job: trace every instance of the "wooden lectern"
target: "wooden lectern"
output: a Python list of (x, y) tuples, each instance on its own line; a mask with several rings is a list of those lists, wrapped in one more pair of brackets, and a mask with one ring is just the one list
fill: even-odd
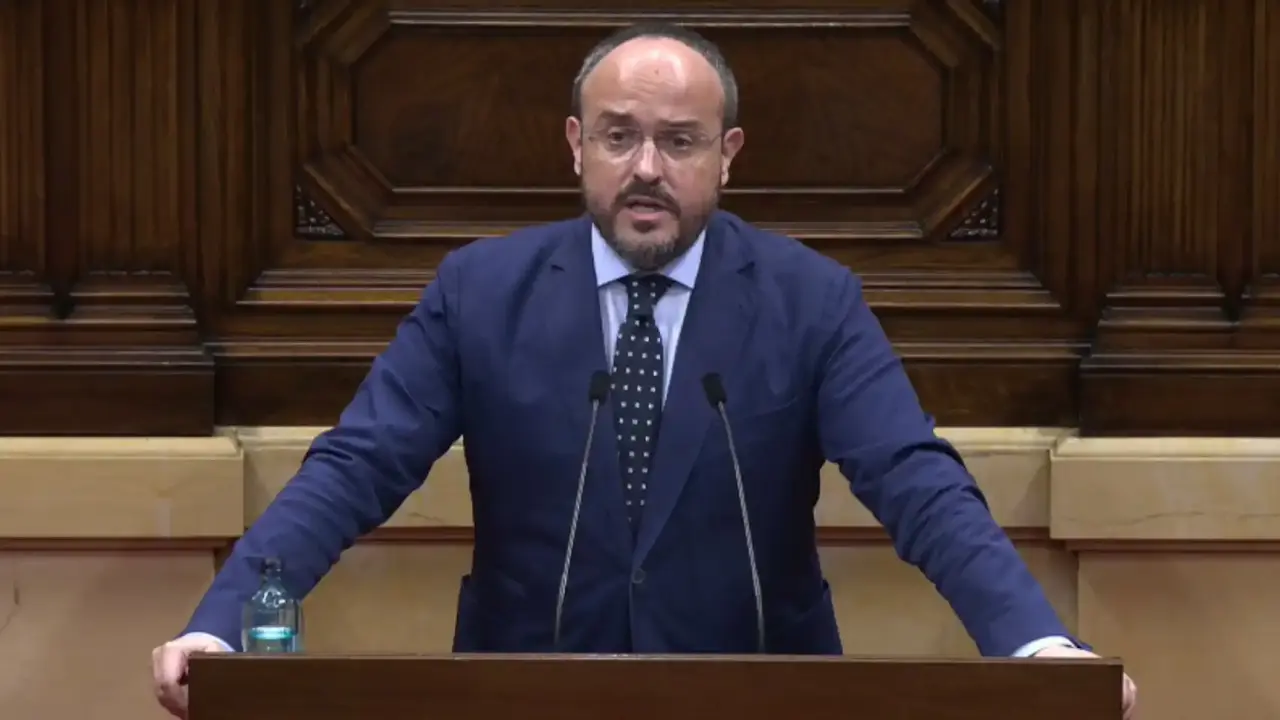
[(189, 666), (190, 720), (721, 720), (811, 720), (821, 718), (879, 720), (1121, 720), (1122, 664), (1111, 660), (879, 660), (853, 657), (497, 655), (385, 656), (257, 655), (238, 654), (193, 656)]

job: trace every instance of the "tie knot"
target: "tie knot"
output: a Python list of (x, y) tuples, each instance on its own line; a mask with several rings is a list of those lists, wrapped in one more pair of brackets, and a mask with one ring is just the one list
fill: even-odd
[(644, 317), (651, 317), (656, 303), (669, 288), (673, 282), (667, 277), (655, 274), (647, 275), (633, 275), (625, 278), (624, 283), (627, 289), (629, 302), (629, 315)]

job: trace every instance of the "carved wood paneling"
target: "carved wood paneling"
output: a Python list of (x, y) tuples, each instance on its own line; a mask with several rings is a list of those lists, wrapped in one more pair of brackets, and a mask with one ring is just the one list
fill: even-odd
[(332, 422), (445, 253), (473, 239), (579, 213), (580, 201), (561, 136), (571, 79), (586, 49), (613, 27), (654, 13), (682, 20), (718, 41), (739, 74), (748, 141), (723, 204), (756, 223), (796, 236), (863, 275), (869, 298), (903, 358), (925, 404), (943, 423), (957, 425), (1083, 425), (1086, 433), (1272, 434), (1269, 411), (1280, 397), (1280, 202), (1280, 14), (1269, 0), (1233, 4), (1147, 0), (814, 0), (778, 11), (774, 2), (701, 0), (620, 10), (596, 0), (293, 0), (106, 3), (95, 0), (15, 0), (0, 5), (0, 395), (21, 398), (25, 412), (0, 411), (0, 432), (199, 433), (226, 424), (323, 424)]
[(1271, 434), (1280, 429), (1275, 410), (1280, 407), (1280, 347), (1261, 324), (1246, 331), (1239, 322), (1243, 314), (1256, 315), (1256, 299), (1245, 298), (1245, 287), (1263, 271), (1254, 261), (1275, 236), (1267, 214), (1280, 187), (1266, 182), (1280, 162), (1274, 139), (1280, 130), (1271, 104), (1280, 85), (1277, 73), (1275, 3), (1160, 2), (1156, 0), (1126, 0), (1089, 5), (1077, 41), (1082, 77), (1092, 78), (1078, 93), (1090, 99), (1074, 118), (1083, 132), (1095, 136), (1097, 150), (1088, 167), (1077, 170), (1077, 187), (1093, 191), (1079, 208), (1077, 233), (1094, 237), (1086, 258), (1099, 318), (1093, 349), (1083, 368), (1084, 430), (1094, 434)]
[(1277, 125), (1280, 121), (1280, 7), (1263, 2), (1254, 14), (1253, 113), (1252, 138), (1252, 183), (1251, 246), (1243, 258), (1251, 281), (1244, 295), (1240, 315), (1244, 347), (1280, 350), (1280, 340), (1275, 337), (1280, 328), (1280, 129)]
[(39, 278), (52, 292), (38, 305), (0, 310), (0, 392), (5, 410), (0, 413), (0, 433), (130, 433), (135, 432), (206, 433), (213, 420), (213, 364), (203, 345), (186, 282), (195, 269), (194, 187), (190, 175), (194, 133), (191, 110), (194, 88), (183, 74), (190, 69), (190, 7), (182, 3), (21, 2), (6, 4), (0, 34), (6, 38), (0, 75), (8, 78), (4, 111), (12, 122), (8, 136), (13, 157), (2, 163), (12, 178), (8, 197), (20, 199), (0, 220), (0, 227), (20, 227), (21, 233), (5, 233), (6, 245), (25, 248), (20, 255), (9, 254), (10, 270), (40, 269)]
[[(42, 25), (41, 7), (34, 3), (0, 3), (0, 125), (0, 307), (6, 308), (0, 315), (0, 337), (7, 337), (16, 327), (45, 318), (52, 304), (52, 294), (45, 271), (45, 211), (42, 197), (45, 184), (43, 81), (41, 66), (42, 47), (39, 36)], [(6, 371), (0, 364), (0, 375)]]

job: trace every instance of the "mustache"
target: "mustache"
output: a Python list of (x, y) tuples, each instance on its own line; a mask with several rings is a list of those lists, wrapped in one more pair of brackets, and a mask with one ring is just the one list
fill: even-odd
[(615, 202), (615, 209), (621, 209), (631, 202), (638, 200), (644, 200), (655, 203), (674, 214), (678, 214), (679, 208), (675, 200), (659, 188), (632, 184), (620, 193)]

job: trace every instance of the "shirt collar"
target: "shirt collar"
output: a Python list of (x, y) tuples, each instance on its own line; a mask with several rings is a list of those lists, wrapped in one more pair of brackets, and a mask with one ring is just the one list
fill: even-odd
[[(622, 279), (636, 272), (604, 239), (597, 227), (593, 224), (591, 228), (592, 251), (597, 282), (597, 286), (601, 287)], [(697, 277), (705, 243), (705, 230), (699, 234), (694, 244), (684, 253), (659, 270), (658, 273), (689, 289), (693, 288)]]

